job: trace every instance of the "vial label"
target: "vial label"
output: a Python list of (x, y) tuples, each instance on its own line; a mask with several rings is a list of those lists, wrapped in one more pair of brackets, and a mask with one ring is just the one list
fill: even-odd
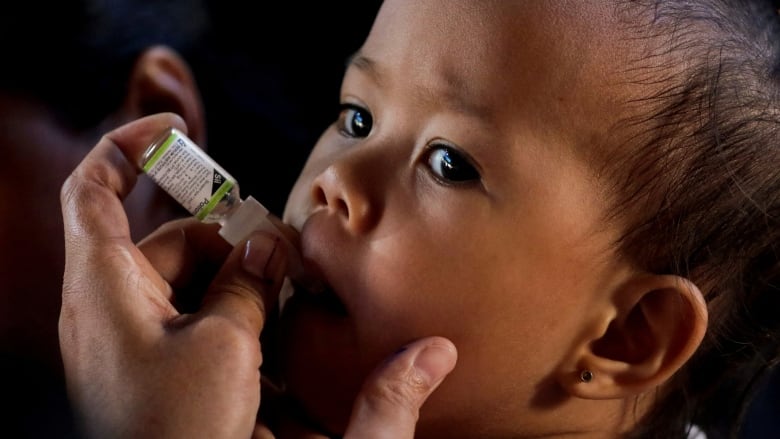
[(209, 158), (201, 149), (185, 136), (176, 130), (171, 130), (167, 138), (163, 140), (161, 144), (144, 165), (142, 170), (194, 216), (201, 220), (207, 217), (223, 198), (235, 186), (236, 182), (228, 173)]

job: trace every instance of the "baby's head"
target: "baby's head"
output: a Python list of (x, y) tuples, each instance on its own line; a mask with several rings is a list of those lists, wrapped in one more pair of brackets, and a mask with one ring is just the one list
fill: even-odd
[[(350, 62), (342, 85), (340, 118), (321, 136), (288, 201), (284, 219), (301, 230), (303, 253), (310, 270), (329, 286), (318, 296), (300, 290), (286, 304), (283, 316), (286, 386), (315, 422), (336, 433), (343, 430), (354, 396), (367, 373), (402, 344), (424, 336), (442, 335), (458, 346), (459, 364), (423, 407), (418, 428), (420, 437), (520, 437), (585, 432), (606, 436), (629, 430), (656, 407), (669, 408), (679, 419), (662, 418), (673, 428), (684, 428), (687, 393), (696, 405), (703, 385), (688, 377), (730, 340), (753, 342), (758, 336), (724, 332), (736, 325), (730, 313), (749, 306), (777, 280), (778, 189), (777, 110), (777, 80), (770, 82), (768, 37), (745, 34), (762, 19), (758, 8), (743, 31), (734, 12), (704, 7), (687, 12), (633, 2), (530, 2), (499, 0), (386, 0), (366, 42)], [(737, 48), (719, 49), (727, 39)], [(681, 393), (677, 380), (691, 386)]]

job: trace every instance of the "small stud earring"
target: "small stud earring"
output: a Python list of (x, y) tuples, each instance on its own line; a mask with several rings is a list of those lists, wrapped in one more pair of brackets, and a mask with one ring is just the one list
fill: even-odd
[(586, 383), (588, 383), (592, 381), (593, 377), (593, 373), (590, 371), (586, 369), (587, 370), (582, 370), (580, 374), (580, 378), (581, 382)]

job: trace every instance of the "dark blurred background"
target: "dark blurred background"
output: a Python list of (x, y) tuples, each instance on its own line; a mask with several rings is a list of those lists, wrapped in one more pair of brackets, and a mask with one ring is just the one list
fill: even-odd
[[(294, 181), (310, 148), (328, 125), (335, 121), (339, 111), (339, 87), (347, 59), (360, 46), (369, 29), (381, 1), (311, 2), (264, 2), (257, 9), (239, 10), (230, 2), (211, 1), (211, 11), (222, 69), (206, 86), (221, 88), (206, 104), (207, 110), (229, 108), (233, 114), (209, 114), (210, 143), (215, 159), (239, 180), (243, 195), (252, 194), (272, 211), (280, 214), (289, 189)], [(232, 131), (245, 133), (246, 143), (239, 145), (226, 144), (234, 137)]]

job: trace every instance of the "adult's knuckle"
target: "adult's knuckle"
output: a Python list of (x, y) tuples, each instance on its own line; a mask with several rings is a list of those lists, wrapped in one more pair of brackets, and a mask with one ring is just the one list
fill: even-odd
[(377, 385), (370, 389), (368, 400), (370, 404), (375, 404), (379, 406), (387, 405), (405, 409), (416, 416), (418, 404), (420, 400), (427, 392), (427, 386), (411, 374), (408, 373), (398, 377), (388, 378), (379, 381)]

